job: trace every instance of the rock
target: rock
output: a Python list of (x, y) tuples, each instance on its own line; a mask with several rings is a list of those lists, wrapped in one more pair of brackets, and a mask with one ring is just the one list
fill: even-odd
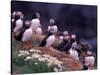
[(48, 49), (44, 47), (41, 47), (39, 48), (43, 54), (47, 54), (51, 56), (56, 57), (56, 59), (64, 63), (61, 65), (64, 66), (65, 70), (67, 68), (68, 69), (69, 67), (69, 70), (80, 70), (84, 67), (83, 66), (79, 61), (75, 60), (71, 57), (69, 57), (71, 56), (65, 53), (60, 51), (59, 51), (55, 49), (51, 50), (48, 50)]

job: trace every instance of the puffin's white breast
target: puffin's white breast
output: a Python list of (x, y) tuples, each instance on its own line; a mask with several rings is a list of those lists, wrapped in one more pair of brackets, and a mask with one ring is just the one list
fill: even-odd
[(22, 41), (24, 42), (32, 39), (32, 29), (30, 28), (28, 29), (26, 29), (23, 35)]
[(54, 43), (56, 38), (55, 39), (55, 35), (52, 35), (48, 37), (46, 41), (46, 46), (45, 44), (46, 47), (50, 46)]
[(95, 61), (95, 60), (94, 56), (87, 56), (85, 59), (85, 65), (94, 65)]
[(79, 60), (78, 53), (76, 50), (72, 49), (70, 49), (69, 52), (70, 56), (75, 59), (78, 60)]
[(36, 30), (38, 26), (39, 28), (40, 25), (40, 20), (38, 19), (33, 19), (31, 22), (31, 26), (32, 30)]
[(16, 21), (16, 27), (14, 28), (14, 32), (18, 32), (19, 29), (22, 28), (23, 24), (23, 21), (20, 19)]

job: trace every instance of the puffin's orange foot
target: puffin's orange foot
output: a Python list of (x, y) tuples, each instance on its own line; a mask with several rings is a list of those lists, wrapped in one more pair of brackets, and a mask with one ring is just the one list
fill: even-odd
[(32, 47), (32, 44), (30, 42), (29, 44), (29, 49), (33, 48)]
[(32, 44), (30, 42), (26, 42), (23, 47), (23, 49), (31, 49), (32, 48)]

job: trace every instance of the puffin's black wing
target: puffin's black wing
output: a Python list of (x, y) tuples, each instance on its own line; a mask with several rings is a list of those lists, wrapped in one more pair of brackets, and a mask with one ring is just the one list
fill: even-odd
[(14, 37), (16, 38), (15, 39), (19, 41), (21, 41), (23, 36), (24, 31), (21, 31), (19, 35)]
[(49, 37), (45, 37), (42, 41), (39, 46), (42, 47), (44, 47), (46, 44), (46, 39)]
[(46, 45), (46, 41), (49, 36), (49, 35), (45, 37), (40, 44), (39, 47), (44, 47)]
[(24, 33), (26, 29), (24, 26), (19, 30), (20, 32), (18, 36), (15, 36), (15, 39), (19, 41), (21, 41)]

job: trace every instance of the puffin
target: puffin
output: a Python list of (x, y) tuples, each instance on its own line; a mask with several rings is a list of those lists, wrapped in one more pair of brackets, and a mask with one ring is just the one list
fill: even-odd
[(23, 33), (23, 29), (22, 29), (24, 24), (23, 21), (22, 15), (23, 16), (22, 12), (18, 11), (17, 11), (13, 13), (12, 25), (12, 29), (13, 35), (16, 40), (21, 41), (22, 33)]
[(26, 20), (23, 24), (23, 26), (20, 30), (19, 34), (15, 36), (14, 36), (17, 41), (23, 42), (23, 47), (21, 48), (25, 49), (29, 49), (32, 48), (32, 42), (31, 44), (32, 36), (32, 28), (30, 26), (31, 22), (28, 20)]
[(50, 48), (54, 43), (56, 39), (56, 34), (54, 33), (55, 34), (51, 33), (48, 33), (47, 35), (42, 41), (39, 46), (39, 47), (43, 47)]
[(34, 12), (32, 16), (31, 25), (32, 30), (34, 34), (35, 34), (38, 29), (41, 29), (37, 27), (41, 26), (40, 21), (40, 14), (38, 12)]
[(95, 61), (95, 57), (93, 56), (93, 52), (89, 50), (88, 52), (87, 50), (87, 56), (85, 58), (85, 66), (89, 67), (87, 68), (91, 70), (94, 68)]
[(72, 46), (73, 44), (76, 48), (77, 46), (76, 35), (74, 34), (70, 35), (69, 37), (69, 34), (66, 38), (65, 36), (65, 40), (67, 37), (67, 42), (62, 49), (68, 53), (69, 50)]
[(58, 32), (58, 28), (56, 24), (55, 25), (55, 20), (54, 19), (50, 19), (50, 25), (48, 27), (47, 31), (51, 33), (57, 33)]
[(68, 49), (66, 48), (70, 42), (70, 38), (69, 33), (68, 31), (64, 31), (63, 34), (63, 42), (59, 45), (58, 49), (61, 50), (66, 51)]
[(22, 12), (18, 11), (14, 11), (12, 15), (13, 19), (12, 17), (12, 28), (14, 33), (15, 31), (15, 33), (19, 31), (23, 26), (23, 22), (22, 18), (23, 20), (22, 16), (23, 16)]
[(24, 49), (28, 49), (32, 48), (32, 28), (30, 27), (24, 31), (22, 38), (22, 42), (24, 43), (23, 47)]
[(69, 50), (69, 55), (74, 59), (78, 61), (79, 61), (79, 55), (76, 49), (76, 46), (73, 44), (71, 48)]

